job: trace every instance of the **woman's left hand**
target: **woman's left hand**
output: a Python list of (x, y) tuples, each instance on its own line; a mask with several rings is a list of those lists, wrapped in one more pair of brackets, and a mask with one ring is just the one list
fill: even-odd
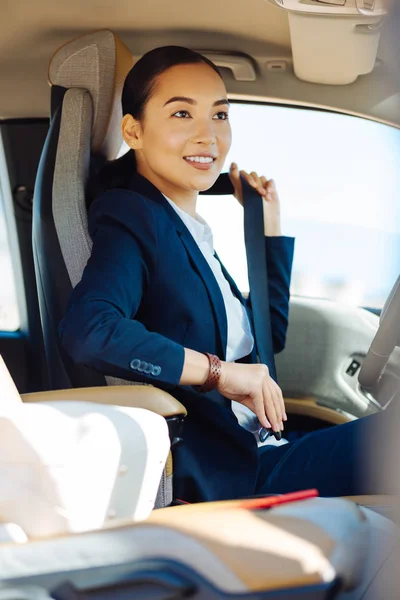
[(279, 198), (273, 179), (269, 180), (263, 176), (260, 177), (256, 172), (251, 172), (250, 174), (243, 170), (239, 171), (238, 166), (233, 162), (230, 167), (229, 176), (234, 188), (234, 195), (241, 205), (243, 205), (243, 201), (242, 188), (240, 175), (260, 194), (263, 199), (264, 225), (264, 235), (270, 237), (281, 235), (280, 214), (280, 205)]

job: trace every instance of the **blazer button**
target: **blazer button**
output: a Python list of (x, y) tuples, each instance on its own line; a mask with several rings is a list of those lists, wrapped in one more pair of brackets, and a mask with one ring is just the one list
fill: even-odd
[(138, 371), (141, 372), (145, 372), (146, 367), (147, 369), (148, 363), (145, 361), (140, 361), (140, 366), (139, 364)]
[(130, 368), (134, 370), (138, 370), (141, 362), (137, 357), (130, 362)]
[(144, 373), (147, 374), (151, 374), (153, 367), (154, 366), (150, 363), (146, 363), (146, 366), (144, 368)]
[(153, 376), (157, 376), (160, 375), (161, 371), (162, 370), (160, 366), (156, 365), (154, 366), (153, 367), (151, 373)]

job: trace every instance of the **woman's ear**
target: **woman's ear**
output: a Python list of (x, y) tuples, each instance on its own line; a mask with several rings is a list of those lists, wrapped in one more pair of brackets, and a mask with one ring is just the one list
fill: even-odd
[(140, 122), (135, 119), (132, 115), (127, 114), (122, 118), (121, 129), (122, 137), (127, 145), (135, 150), (140, 150), (142, 146), (141, 131), (142, 133)]

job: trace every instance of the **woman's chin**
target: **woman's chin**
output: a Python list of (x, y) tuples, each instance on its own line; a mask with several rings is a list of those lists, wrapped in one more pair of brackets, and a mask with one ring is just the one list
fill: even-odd
[(205, 191), (211, 188), (219, 177), (220, 173), (219, 170), (217, 173), (213, 168), (212, 172), (204, 172), (194, 178), (192, 178), (190, 188), (199, 192)]

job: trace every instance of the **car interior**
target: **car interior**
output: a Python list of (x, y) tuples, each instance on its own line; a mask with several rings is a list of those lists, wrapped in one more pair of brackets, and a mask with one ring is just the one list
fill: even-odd
[[(249, 0), (246, 5), (225, 0), (189, 5), (179, 0), (163, 3), (153, 0), (136, 7), (124, 0), (50, 3), (22, 1), (1, 6), (0, 37), (0, 258), (4, 291), (0, 298), (0, 445), (0, 599), (166, 598), (349, 598), (398, 598), (395, 569), (400, 543), (398, 526), (400, 477), (395, 465), (395, 434), (379, 431), (373, 443), (387, 444), (391, 467), (379, 464), (379, 476), (394, 481), (394, 495), (321, 499), (313, 489), (302, 497), (269, 497), (178, 506), (173, 487), (173, 454), (187, 409), (164, 390), (102, 375), (72, 362), (60, 345), (56, 331), (73, 287), (79, 282), (92, 248), (87, 225), (87, 180), (99, 161), (113, 160), (123, 152), (120, 102), (124, 78), (137, 59), (153, 47), (170, 44), (187, 46), (211, 58), (221, 70), (233, 108), (277, 108), (291, 111), (301, 121), (306, 113), (383, 127), (397, 137), (400, 126), (399, 6), (383, 0)], [(288, 417), (287, 431), (314, 431), (382, 411), (400, 400), (400, 283), (398, 253), (378, 266), (383, 281), (382, 301), (342, 302), (339, 297), (293, 289), (286, 347), (275, 359)], [(355, 265), (351, 277), (358, 282), (364, 252), (356, 247), (343, 261)], [(384, 213), (394, 232), (398, 231), (394, 207)], [(357, 177), (368, 179), (376, 167), (372, 160)], [(331, 251), (340, 271), (340, 239)], [(313, 157), (324, 150), (318, 147), (307, 157), (312, 169)], [(343, 156), (349, 142), (343, 133)], [(396, 170), (395, 159), (384, 170)], [(373, 463), (373, 454), (365, 457), (366, 465)], [(327, 193), (324, 211), (331, 211)], [(285, 166), (290, 179), (291, 164)]]

